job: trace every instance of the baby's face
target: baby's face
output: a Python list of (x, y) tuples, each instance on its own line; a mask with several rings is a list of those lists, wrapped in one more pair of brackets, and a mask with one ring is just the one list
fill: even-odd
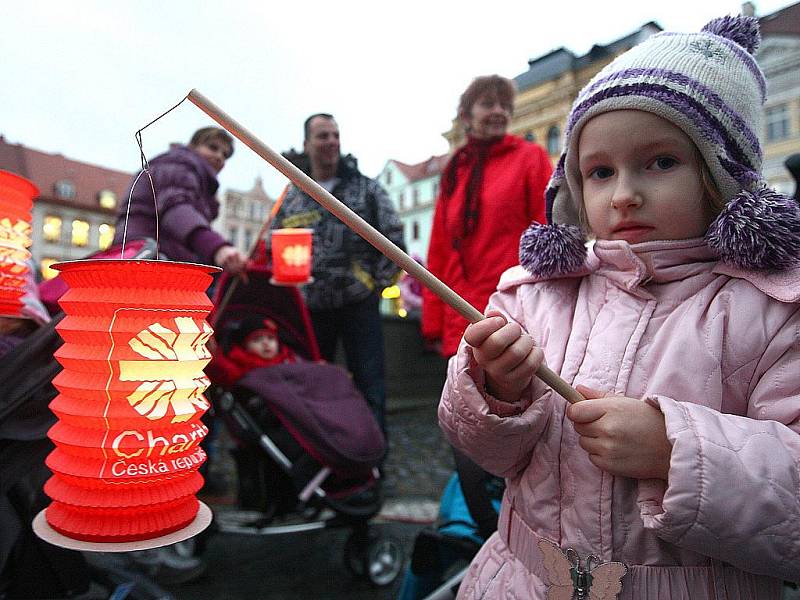
[(672, 123), (651, 113), (637, 110), (618, 110), (601, 114), (589, 120), (581, 131), (579, 142), (579, 162), (584, 204), (590, 228), (598, 239), (624, 240), (632, 244), (646, 241), (684, 239), (703, 236), (714, 217), (713, 211), (704, 196), (699, 153), (690, 138)]
[(245, 344), (245, 349), (250, 352), (265, 359), (271, 359), (278, 355), (279, 347), (279, 343), (277, 337), (267, 331), (263, 331), (250, 335)]

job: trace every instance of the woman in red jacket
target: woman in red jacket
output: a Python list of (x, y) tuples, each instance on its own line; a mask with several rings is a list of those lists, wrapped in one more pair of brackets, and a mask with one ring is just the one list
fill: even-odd
[[(503, 271), (518, 263), (519, 238), (532, 221), (545, 222), (544, 190), (553, 169), (544, 148), (507, 133), (512, 115), (515, 90), (513, 82), (497, 75), (477, 77), (461, 96), (457, 113), (467, 135), (467, 143), (455, 152), (444, 171), (436, 206), (428, 254), (427, 265), (430, 271), (479, 310), (483, 310)], [(454, 355), (468, 322), (426, 288), (423, 292), (422, 334), (430, 342), (440, 342), (442, 356)]]

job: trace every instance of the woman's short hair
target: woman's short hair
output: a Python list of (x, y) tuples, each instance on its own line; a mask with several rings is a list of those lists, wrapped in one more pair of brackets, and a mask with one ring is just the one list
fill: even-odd
[(495, 74), (496, 75), (480, 76), (475, 78), (461, 95), (458, 107), (458, 117), (461, 118), (468, 116), (473, 106), (481, 96), (487, 95), (495, 97), (503, 104), (508, 106), (513, 112), (513, 103), (516, 92), (515, 83), (511, 80), (506, 78)]
[(233, 137), (224, 129), (217, 127), (210, 126), (199, 129), (193, 134), (189, 144), (190, 146), (195, 147), (206, 144), (214, 140), (223, 142), (229, 146), (230, 152), (227, 157), (228, 159), (232, 155), (234, 150)]

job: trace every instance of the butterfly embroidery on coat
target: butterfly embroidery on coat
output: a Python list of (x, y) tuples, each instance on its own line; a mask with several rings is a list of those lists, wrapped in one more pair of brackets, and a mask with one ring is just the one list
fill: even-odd
[(620, 562), (602, 563), (596, 555), (588, 555), (584, 564), (577, 552), (570, 548), (563, 552), (555, 543), (540, 539), (538, 545), (543, 557), (544, 566), (549, 578), (550, 584), (547, 594), (547, 600), (615, 600), (622, 587), (622, 579), (627, 572), (627, 566)]

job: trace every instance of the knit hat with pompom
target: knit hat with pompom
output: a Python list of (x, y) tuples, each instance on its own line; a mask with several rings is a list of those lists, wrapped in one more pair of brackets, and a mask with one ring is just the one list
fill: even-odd
[(699, 33), (664, 32), (654, 35), (605, 66), (580, 92), (571, 110), (565, 134), (565, 148), (546, 190), (549, 226), (534, 224), (521, 236), (520, 263), (534, 275), (547, 277), (574, 271), (584, 263), (585, 251), (579, 217), (582, 198), (577, 146), (582, 128), (594, 116), (616, 110), (641, 110), (655, 114), (681, 129), (698, 148), (726, 205), (705, 234), (708, 244), (724, 262), (750, 270), (779, 270), (795, 265), (800, 259), (800, 210), (794, 201), (769, 189), (761, 176), (762, 150), (758, 139), (767, 87), (763, 75), (753, 56), (761, 41), (757, 18), (730, 15), (710, 21)]

